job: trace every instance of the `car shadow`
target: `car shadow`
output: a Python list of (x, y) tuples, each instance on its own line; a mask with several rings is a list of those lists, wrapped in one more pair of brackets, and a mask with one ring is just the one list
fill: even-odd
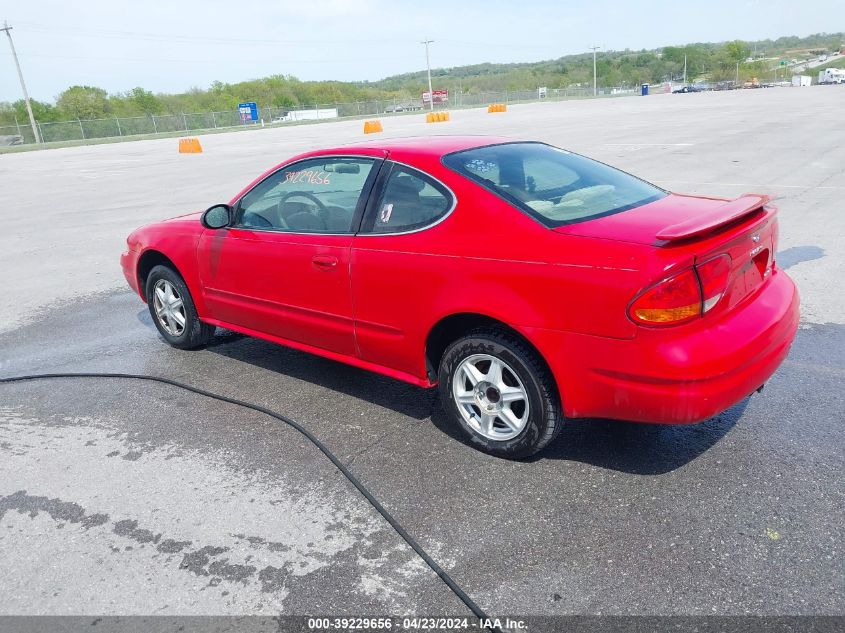
[(216, 335), (206, 347), (206, 351), (227, 357), (300, 380), (381, 406), (419, 421), (431, 416), (436, 400), (436, 389), (425, 389), (325, 358), (278, 345), (259, 339), (218, 328)]
[[(715, 417), (696, 425), (653, 425), (597, 419), (568, 420), (555, 442), (529, 461), (558, 460), (576, 461), (630, 474), (657, 475), (672, 471), (692, 461), (715, 445), (740, 419), (748, 403), (748, 398)], [(464, 444), (468, 444), (460, 429), (450, 420), (440, 403), (436, 389), (422, 389), (409, 384), (327, 359), (219, 328), (217, 334), (207, 347), (207, 351), (297, 379), (389, 409), (418, 421), (429, 419), (443, 433)]]
[[(740, 419), (751, 398), (747, 398), (730, 409), (702, 423), (690, 425), (667, 425), (636, 423), (603, 419), (580, 419), (566, 420), (558, 436), (550, 446), (525, 461), (532, 462), (551, 460), (575, 461), (629, 474), (648, 475), (661, 475), (686, 465), (718, 443)], [(460, 431), (452, 423), (438, 402), (431, 419), (440, 430), (462, 443), (469, 445)]]
[(691, 462), (717, 444), (738, 422), (748, 405), (750, 396), (728, 410), (699, 424), (685, 425), (665, 425), (624, 422), (612, 420), (590, 419), (571, 421), (564, 426), (554, 444), (534, 458), (573, 460), (627, 473), (642, 475), (659, 475), (673, 471)]

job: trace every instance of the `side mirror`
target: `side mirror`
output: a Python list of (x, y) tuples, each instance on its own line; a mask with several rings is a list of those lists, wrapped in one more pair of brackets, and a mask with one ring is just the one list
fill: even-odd
[(201, 223), (205, 228), (212, 229), (218, 229), (226, 227), (231, 223), (232, 217), (232, 208), (227, 204), (217, 204), (207, 209), (203, 214), (201, 218)]

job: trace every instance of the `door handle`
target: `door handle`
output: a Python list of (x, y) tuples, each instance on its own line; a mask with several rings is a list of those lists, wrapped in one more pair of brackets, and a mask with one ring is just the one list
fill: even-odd
[(338, 264), (338, 258), (334, 256), (328, 255), (317, 255), (312, 258), (312, 262), (314, 265), (316, 267), (323, 270), (330, 270), (336, 268)]

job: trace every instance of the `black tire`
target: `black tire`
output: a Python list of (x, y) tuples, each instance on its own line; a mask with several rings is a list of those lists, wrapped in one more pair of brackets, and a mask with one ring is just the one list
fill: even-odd
[[(145, 293), (151, 317), (159, 332), (168, 344), (179, 349), (192, 349), (206, 345), (213, 335), (216, 328), (211, 325), (203, 323), (198, 317), (194, 303), (186, 284), (179, 274), (168, 266), (158, 265), (151, 270), (147, 278)], [(167, 330), (168, 317), (159, 318), (156, 311), (155, 302), (155, 290), (158, 282), (169, 283), (182, 301), (182, 313), (185, 322), (180, 332), (174, 325), (174, 333)]]
[[(448, 414), (462, 430), (472, 446), (490, 454), (509, 459), (519, 459), (528, 457), (540, 451), (553, 441), (559, 432), (563, 421), (558, 392), (550, 371), (534, 350), (521, 339), (508, 331), (494, 328), (480, 328), (470, 332), (447, 347), (441, 360), (439, 371), (439, 386), (441, 401)], [(462, 415), (453, 395), (453, 381), (463, 379), (455, 374), (464, 361), (477, 354), (493, 356), (506, 364), (506, 373), (512, 372), (521, 381), (528, 403), (527, 421), (519, 434), (510, 439), (496, 440), (486, 437), (469, 425)]]

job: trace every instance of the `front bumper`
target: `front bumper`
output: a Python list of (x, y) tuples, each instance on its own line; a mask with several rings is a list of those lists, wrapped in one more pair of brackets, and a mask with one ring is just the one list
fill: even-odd
[(525, 334), (535, 343), (548, 361), (560, 389), (564, 412), (569, 417), (596, 417), (655, 423), (678, 424), (701, 422), (729, 408), (762, 386), (786, 357), (797, 330), (799, 318), (799, 300), (796, 286), (784, 272), (777, 270), (753, 298), (717, 319), (704, 319), (676, 328), (652, 329), (640, 328), (635, 339), (621, 340), (546, 330), (526, 329)]
[(139, 283), (137, 273), (137, 267), (139, 254), (131, 250), (127, 250), (120, 255), (120, 263), (125, 279), (132, 290), (138, 294), (141, 298), (145, 300), (145, 298), (139, 287)]

